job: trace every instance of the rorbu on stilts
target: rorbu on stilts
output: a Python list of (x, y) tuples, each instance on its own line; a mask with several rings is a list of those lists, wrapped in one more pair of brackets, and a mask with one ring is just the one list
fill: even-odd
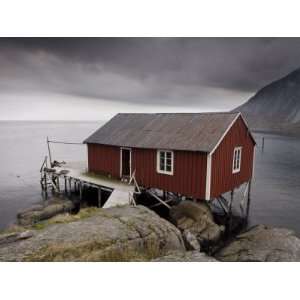
[[(224, 212), (230, 229), (232, 225), (233, 207), (239, 203), (243, 219), (248, 220), (250, 206), (251, 184), (253, 172), (255, 147), (256, 143), (241, 113), (235, 112), (225, 113), (170, 113), (142, 114), (136, 113), (118, 114), (84, 141), (87, 146), (88, 154), (88, 165), (86, 170), (73, 168), (67, 165), (51, 162), (51, 156), (49, 143), (54, 142), (47, 139), (51, 168), (47, 167), (46, 158), (43, 164), (41, 182), (45, 190), (50, 184), (54, 189), (59, 191), (59, 178), (64, 177), (66, 195), (68, 181), (70, 193), (72, 182), (75, 190), (79, 190), (81, 200), (84, 188), (91, 187), (97, 190), (97, 205), (102, 208), (120, 204), (129, 204), (133, 205), (141, 203), (153, 208), (161, 206), (168, 210), (174, 204), (185, 199), (196, 201), (206, 201), (212, 207)], [(104, 199), (102, 194), (103, 189), (111, 194)], [(245, 187), (242, 197), (237, 196), (243, 186)], [(146, 192), (148, 197), (142, 197)]]

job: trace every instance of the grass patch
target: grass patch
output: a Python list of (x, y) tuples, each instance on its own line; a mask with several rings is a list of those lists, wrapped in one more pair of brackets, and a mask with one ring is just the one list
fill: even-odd
[(38, 250), (38, 251), (24, 257), (24, 261), (77, 261), (100, 262), (114, 262), (137, 261), (149, 261), (160, 256), (165, 255), (165, 252), (160, 250), (157, 241), (153, 239), (144, 240), (143, 246), (138, 246), (130, 241), (124, 241), (124, 243), (119, 243), (113, 240), (109, 241), (87, 241), (79, 243), (63, 243), (47, 245)]
[(8, 228), (1, 230), (0, 231), (0, 235), (3, 235), (11, 233), (15, 233), (22, 232), (28, 230), (25, 227), (17, 225), (13, 225), (15, 226), (12, 226)]
[(49, 219), (44, 221), (39, 222), (32, 226), (33, 229), (41, 230), (48, 226), (52, 224), (61, 224), (73, 222), (81, 220), (87, 218), (91, 217), (97, 214), (101, 211), (101, 209), (94, 207), (87, 207), (89, 208), (84, 208), (80, 210), (77, 214), (72, 214), (68, 213), (60, 214)]

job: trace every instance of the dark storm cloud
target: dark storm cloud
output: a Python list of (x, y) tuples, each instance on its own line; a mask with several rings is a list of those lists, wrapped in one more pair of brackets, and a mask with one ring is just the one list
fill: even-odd
[[(205, 89), (222, 89), (239, 92), (253, 93), (266, 84), (292, 71), (300, 66), (300, 39), (290, 38), (39, 38), (24, 38), (20, 39), (12, 38), (10, 39), (0, 39), (0, 87), (5, 90), (47, 91), (86, 97), (101, 98), (136, 102), (173, 103), (178, 104), (186, 99), (200, 102), (210, 94)], [(215, 102), (229, 101), (221, 98)]]

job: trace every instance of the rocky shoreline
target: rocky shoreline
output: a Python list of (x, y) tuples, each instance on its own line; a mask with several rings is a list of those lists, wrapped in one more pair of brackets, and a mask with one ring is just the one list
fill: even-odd
[(186, 262), (193, 261), (197, 262), (236, 261), (300, 261), (300, 240), (293, 231), (287, 229), (273, 228), (262, 225), (258, 225), (249, 229), (224, 243), (224, 227), (216, 224), (209, 208), (206, 203), (196, 203), (189, 201), (184, 201), (170, 210), (170, 221), (165, 220), (149, 209), (143, 206), (123, 206), (106, 209), (96, 208), (83, 208), (76, 214), (69, 213), (73, 208), (71, 203), (55, 201), (43, 208), (39, 207), (24, 211), (18, 215), (19, 225), (11, 228), (0, 234), (0, 261), (179, 261)]

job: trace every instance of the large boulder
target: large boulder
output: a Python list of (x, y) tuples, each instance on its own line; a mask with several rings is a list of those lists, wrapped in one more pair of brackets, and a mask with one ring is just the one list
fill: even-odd
[(173, 251), (164, 256), (157, 258), (151, 261), (158, 262), (215, 262), (218, 261), (214, 258), (209, 256), (202, 252), (196, 251), (188, 251), (184, 252), (180, 251)]
[(179, 230), (173, 225), (145, 207), (141, 206), (132, 207), (130, 206), (124, 206), (105, 209), (96, 209), (92, 215), (86, 215), (81, 219), (75, 219), (73, 216), (55, 219), (57, 223), (53, 222), (41, 229), (31, 231), (32, 236), (27, 235), (16, 239), (12, 238), (9, 242), (0, 244), (0, 261), (141, 261), (150, 260), (173, 250), (185, 251), (184, 244)]
[(62, 213), (71, 212), (74, 208), (75, 207), (73, 202), (69, 200), (62, 199), (51, 199), (53, 200), (49, 201), (44, 205), (41, 204), (35, 205), (27, 209), (22, 211), (17, 214), (17, 221), (18, 225), (25, 226), (32, 225), (44, 220), (54, 217), (54, 216)]
[(175, 226), (179, 228), (183, 232), (189, 232), (195, 236), (202, 247), (203, 246), (214, 245), (220, 240), (224, 227), (216, 224), (213, 219), (213, 216), (209, 207), (205, 201), (202, 201), (197, 203), (187, 200), (186, 201), (182, 201), (179, 205), (171, 207), (170, 214), (171, 219)]
[(257, 225), (246, 232), (237, 236), (235, 240), (221, 250), (215, 255), (219, 260), (226, 261), (256, 261), (260, 262), (271, 261), (300, 261), (300, 240), (292, 230), (281, 228), (274, 228), (263, 225)]

